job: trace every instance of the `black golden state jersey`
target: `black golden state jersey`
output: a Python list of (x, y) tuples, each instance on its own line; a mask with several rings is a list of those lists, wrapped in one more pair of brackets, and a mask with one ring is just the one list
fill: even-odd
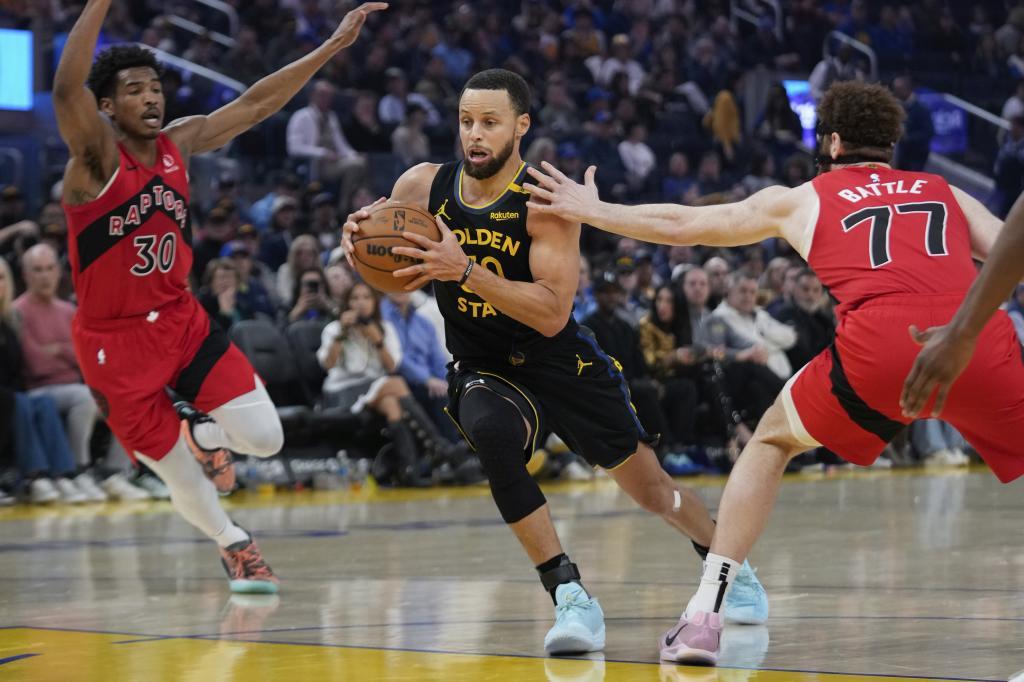
[[(506, 280), (533, 282), (529, 261), (531, 239), (527, 230), (527, 201), (530, 195), (520, 185), (525, 179), (527, 165), (523, 162), (513, 181), (499, 198), (487, 205), (471, 207), (462, 200), (461, 190), (463, 175), (462, 162), (450, 162), (440, 167), (431, 186), (429, 211), (436, 216), (440, 216), (453, 232), (466, 255), (477, 263), (474, 267), (484, 267)], [(507, 362), (516, 365), (524, 364), (531, 356), (546, 351), (566, 338), (575, 338), (577, 326), (571, 314), (560, 334), (550, 338), (502, 313), (467, 287), (456, 283), (434, 281), (434, 293), (445, 322), (446, 346), (457, 361), (475, 360)]]

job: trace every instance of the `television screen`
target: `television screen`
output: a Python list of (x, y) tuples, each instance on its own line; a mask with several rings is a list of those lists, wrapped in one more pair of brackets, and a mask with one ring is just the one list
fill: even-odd
[(27, 31), (0, 29), (0, 55), (2, 55), (2, 68), (0, 68), (0, 109), (9, 110), (26, 111), (33, 108), (33, 54), (32, 33)]

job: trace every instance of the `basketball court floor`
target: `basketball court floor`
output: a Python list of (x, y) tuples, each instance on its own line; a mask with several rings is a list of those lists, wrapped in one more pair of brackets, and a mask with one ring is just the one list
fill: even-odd
[[(699, 575), (699, 562), (686, 540), (638, 509), (608, 480), (547, 486), (558, 531), (607, 615), (607, 646), (605, 654), (558, 660), (545, 658), (541, 639), (552, 621), (552, 605), (509, 531), (502, 525), (485, 488), (413, 491), (372, 490), (238, 495), (227, 501), (235, 519), (255, 532), (283, 584), (280, 596), (230, 596), (215, 548), (162, 503), (74, 508), (15, 508), (0, 511), (0, 681), (410, 680), (694, 681), (1003, 680), (1024, 667), (1024, 567), (1021, 484), (1002, 486), (987, 472), (850, 472), (788, 476), (768, 531), (751, 558), (772, 600), (768, 626), (727, 628), (719, 669), (659, 665), (656, 638), (675, 622)], [(718, 504), (723, 478), (690, 479), (712, 506)]]

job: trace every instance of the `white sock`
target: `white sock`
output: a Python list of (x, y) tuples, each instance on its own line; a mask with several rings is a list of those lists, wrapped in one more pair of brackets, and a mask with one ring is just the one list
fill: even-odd
[(723, 556), (709, 553), (705, 559), (703, 574), (697, 592), (690, 600), (684, 612), (688, 618), (698, 611), (711, 612), (720, 612), (730, 585), (741, 568), (742, 562), (738, 562)]
[(151, 468), (164, 482), (170, 491), (172, 504), (176, 511), (187, 521), (223, 547), (248, 538), (247, 532), (234, 524), (221, 506), (215, 486), (205, 475), (202, 469), (186, 446), (184, 439), (179, 437), (178, 441), (167, 455), (158, 461), (137, 452), (137, 458)]

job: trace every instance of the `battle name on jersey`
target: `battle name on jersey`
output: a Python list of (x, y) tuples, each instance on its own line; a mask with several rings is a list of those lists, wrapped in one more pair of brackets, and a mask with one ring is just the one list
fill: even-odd
[(878, 197), (885, 195), (912, 194), (921, 194), (928, 181), (921, 179), (916, 180), (908, 187), (904, 180), (899, 180), (888, 182), (877, 182), (878, 175), (873, 175), (872, 179), (877, 181), (863, 186), (856, 186), (839, 190), (836, 194), (852, 203), (857, 203), (865, 198)]
[(161, 185), (155, 185), (150, 189), (146, 188), (136, 196), (136, 201), (120, 208), (123, 213), (110, 215), (108, 223), (109, 236), (123, 236), (126, 228), (136, 227), (141, 225), (148, 216), (151, 210), (159, 209), (177, 222), (181, 230), (185, 230), (188, 214), (188, 209), (184, 201), (172, 190)]

